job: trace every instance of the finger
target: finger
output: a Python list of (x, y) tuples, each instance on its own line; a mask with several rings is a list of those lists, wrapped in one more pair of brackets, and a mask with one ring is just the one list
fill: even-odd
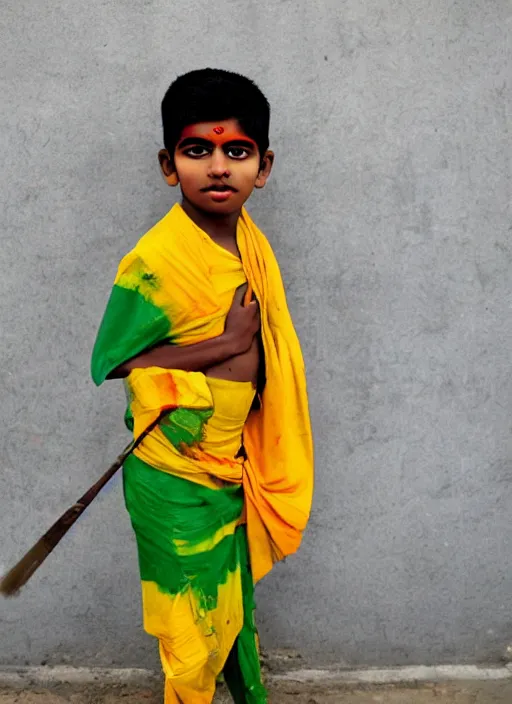
[(251, 313), (251, 325), (258, 329), (260, 328), (261, 324), (261, 319), (260, 310), (258, 305), (256, 301), (251, 302), (247, 308)]
[(254, 317), (259, 315), (259, 305), (257, 301), (256, 300), (252, 300), (246, 307), (249, 312), (251, 312)]

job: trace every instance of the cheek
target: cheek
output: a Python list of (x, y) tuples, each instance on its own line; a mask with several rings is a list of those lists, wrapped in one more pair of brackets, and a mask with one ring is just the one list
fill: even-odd
[(254, 184), (258, 175), (259, 171), (259, 160), (251, 159), (239, 163), (238, 175), (240, 179), (245, 182)]
[(181, 183), (188, 182), (201, 177), (205, 170), (201, 168), (201, 162), (188, 159), (178, 159), (175, 160), (175, 167)]

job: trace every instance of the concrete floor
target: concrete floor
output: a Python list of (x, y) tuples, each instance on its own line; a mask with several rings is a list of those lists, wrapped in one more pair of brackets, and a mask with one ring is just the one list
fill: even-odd
[[(271, 687), (270, 704), (277, 704), (512, 704), (512, 680), (506, 680), (495, 682), (467, 682), (424, 684), (413, 686), (370, 686), (331, 685), (327, 687), (289, 682), (278, 682)], [(87, 686), (79, 687), (66, 685), (48, 689), (37, 688), (25, 689), (0, 689), (0, 704), (162, 704), (162, 692), (159, 686)], [(214, 704), (227, 704), (232, 701), (225, 692), (219, 692)]]

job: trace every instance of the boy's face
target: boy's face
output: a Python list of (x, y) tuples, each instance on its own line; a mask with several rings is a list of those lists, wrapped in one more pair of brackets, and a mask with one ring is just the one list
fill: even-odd
[(270, 173), (273, 161), (273, 152), (267, 152), (262, 158), (255, 142), (244, 133), (235, 118), (223, 121), (199, 123), (188, 126), (183, 130), (173, 155), (169, 155), (165, 149), (158, 154), (165, 179), (171, 185), (180, 184), (184, 198), (201, 211), (213, 214), (226, 215), (239, 211), (255, 187), (263, 188)]

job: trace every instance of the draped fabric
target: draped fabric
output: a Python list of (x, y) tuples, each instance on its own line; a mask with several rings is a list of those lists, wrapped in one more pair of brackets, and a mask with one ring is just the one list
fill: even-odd
[(217, 675), (223, 670), (237, 701), (258, 704), (267, 700), (260, 679), (253, 614), (253, 583), (263, 577), (275, 562), (297, 550), (309, 515), (313, 488), (312, 443), (303, 362), (299, 344), (289, 313), (279, 269), (269, 243), (244, 210), (236, 227), (240, 259), (218, 245), (176, 205), (121, 262), (94, 347), (91, 369), (95, 384), (101, 384), (116, 367), (157, 343), (187, 346), (222, 334), (226, 316), (237, 288), (248, 281), (259, 303), (266, 378), (258, 409), (251, 410), (254, 393), (252, 384), (210, 378), (201, 373), (159, 368), (134, 368), (125, 381), (128, 403), (125, 421), (136, 437), (167, 407), (170, 413), (135, 451), (124, 467), (125, 498), (137, 539), (143, 592), (144, 628), (158, 638), (166, 680), (166, 703), (211, 701)]

